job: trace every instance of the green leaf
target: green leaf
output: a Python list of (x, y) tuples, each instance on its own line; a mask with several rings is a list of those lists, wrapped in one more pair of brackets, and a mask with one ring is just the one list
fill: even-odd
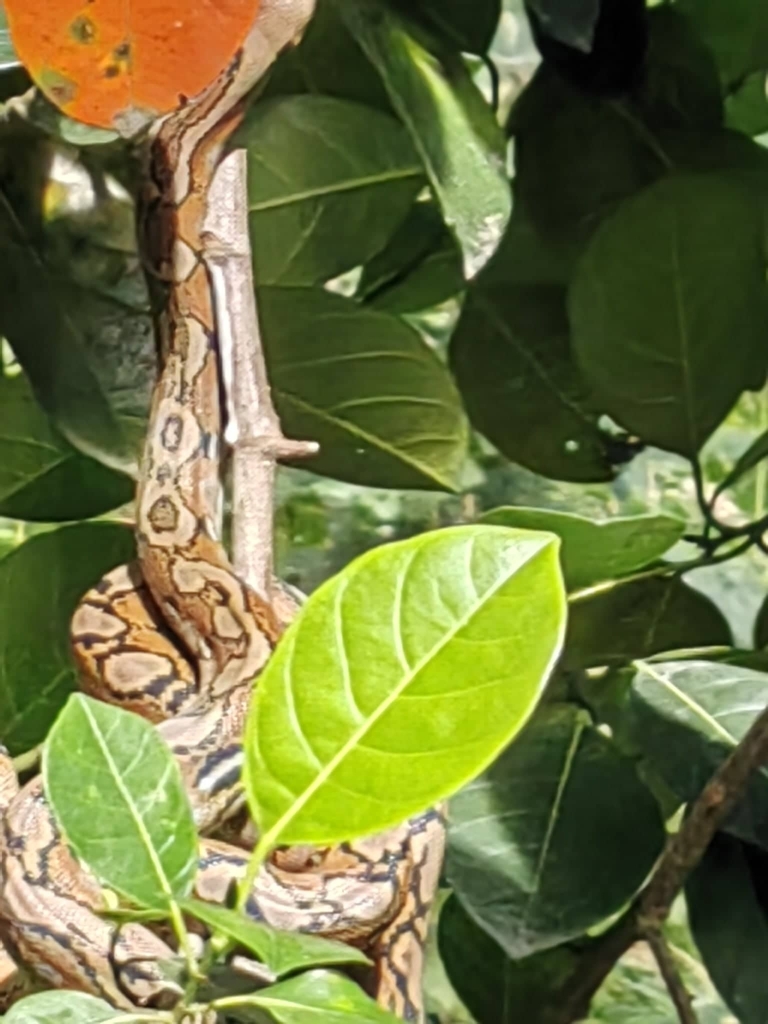
[(501, 0), (481, 0), (468, 6), (465, 0), (386, 0), (392, 7), (443, 37), (450, 45), (463, 52), (484, 54), (490, 46), (501, 15)]
[(290, 96), (254, 106), (237, 142), (248, 149), (250, 224), (256, 280), (262, 285), (274, 283), (300, 285), (322, 283), (365, 262), (383, 247), (425, 183), (423, 168), (407, 132), (393, 117), (365, 106), (325, 96)]
[(459, 295), (465, 287), (459, 251), (453, 238), (448, 231), (436, 203), (420, 201), (414, 204), (408, 216), (391, 238), (387, 246), (364, 268), (357, 292), (367, 302), (372, 302), (376, 308), (398, 313), (420, 312)]
[(14, 66), (19, 64), (18, 58), (15, 52), (10, 36), (7, 24), (7, 18), (3, 7), (0, 4), (0, 64), (4, 70), (7, 66)]
[(276, 1024), (398, 1024), (399, 1018), (381, 1008), (365, 995), (358, 985), (347, 978), (332, 972), (318, 970), (306, 972), (261, 991), (237, 1000), (235, 1004), (238, 1009), (249, 1006), (266, 1011)]
[(13, 550), (0, 561), (0, 617), (3, 627), (0, 633), (0, 738), (13, 754), (21, 753), (42, 741), (55, 717), (76, 685), (75, 673), (70, 654), (69, 627), (74, 610), (86, 590), (97, 583), (103, 574), (134, 557), (133, 531), (115, 524), (88, 523), (69, 526), (33, 537)]
[(450, 362), (473, 425), (513, 461), (550, 478), (581, 482), (610, 480), (614, 476), (611, 461), (611, 437), (598, 427), (598, 414), (580, 372), (572, 359), (563, 288), (552, 285), (516, 287), (505, 277), (501, 250), (491, 267), (470, 290), (451, 342)]
[(559, 988), (578, 966), (579, 954), (565, 946), (517, 961), (510, 959), (498, 944), (472, 920), (455, 896), (451, 896), (442, 908), (439, 919), (438, 939), (440, 955), (452, 986), (478, 1024), (518, 1024), (546, 1019), (546, 1011), (555, 1009), (553, 1002)]
[(567, 705), (543, 706), (518, 738), (481, 778), (470, 784), (451, 801), (446, 873), (466, 911), (516, 960), (574, 938), (617, 911), (641, 886), (663, 846), (665, 833), (658, 807), (651, 793), (639, 782), (633, 762), (621, 755), (611, 741), (590, 725), (587, 714)]
[(764, 969), (768, 952), (768, 903), (764, 880), (768, 875), (768, 853), (719, 832), (707, 849), (701, 862), (689, 878), (685, 890), (693, 936), (709, 973), (721, 996), (742, 1024), (764, 1024), (768, 992), (768, 978)]
[[(681, 801), (688, 802), (696, 798), (715, 771), (741, 740), (755, 719), (768, 703), (768, 674), (722, 663), (691, 660), (639, 664), (633, 675), (629, 709), (629, 723), (633, 738), (646, 758)], [(743, 839), (768, 845), (766, 809), (768, 805), (768, 769), (763, 767), (752, 776), (746, 796), (728, 820), (725, 830)]]
[(370, 964), (369, 960), (360, 950), (341, 942), (332, 941), (315, 935), (295, 933), (279, 930), (248, 918), (238, 912), (195, 899), (183, 899), (180, 904), (183, 910), (209, 926), (214, 930), (254, 953), (278, 978), (298, 970), (328, 965), (359, 964)]
[(102, 1000), (81, 992), (62, 990), (36, 993), (18, 1001), (11, 1007), (2, 1019), (7, 1024), (96, 1024), (126, 1015), (124, 1011), (113, 1007)]
[(457, 527), (429, 533), (366, 553), (314, 593), (261, 676), (246, 729), (246, 784), (253, 816), (270, 841), (323, 843), (374, 833), (399, 823), (443, 798), (481, 771), (521, 728), (535, 707), (560, 649), (564, 625), (564, 593), (557, 563), (558, 541), (550, 535), (515, 531), (494, 527)]
[(682, 537), (686, 523), (667, 515), (645, 515), (630, 517), (619, 517), (602, 521), (591, 520), (579, 515), (546, 509), (504, 506), (487, 512), (480, 518), (480, 522), (521, 529), (541, 530), (553, 533), (561, 538), (561, 562), (567, 589), (574, 590), (602, 581), (620, 578), (646, 566), (657, 560)]
[[(760, 374), (755, 371), (768, 323), (768, 294), (765, 283), (762, 222), (758, 201), (736, 184), (718, 175), (680, 176), (663, 180), (627, 202), (598, 229), (577, 268), (570, 292), (570, 313), (575, 351), (586, 377), (612, 418), (647, 442), (689, 457), (695, 455), (747, 386), (761, 387), (765, 374), (765, 356), (760, 354)], [(730, 244), (721, 245), (726, 234)]]
[[(0, 151), (0, 317), (0, 333), (7, 339), (29, 379), (33, 393), (58, 430), (81, 451), (123, 472), (134, 473), (143, 435), (150, 390), (155, 377), (156, 357), (142, 267), (135, 255), (135, 221), (132, 203), (116, 191), (101, 167), (92, 160), (87, 167), (61, 152), (51, 165), (51, 142), (39, 133), (26, 133)], [(81, 208), (85, 196), (90, 204), (86, 211)]]
[(768, 94), (766, 90), (766, 71), (762, 70), (748, 76), (725, 98), (726, 127), (754, 136), (768, 131)]
[(575, 594), (570, 604), (568, 633), (563, 660), (564, 668), (573, 669), (612, 664), (671, 650), (732, 644), (729, 626), (720, 611), (707, 597), (683, 583), (679, 578), (656, 578), (652, 577), (600, 586)]
[(768, 430), (758, 436), (744, 453), (738, 459), (731, 470), (717, 486), (720, 493), (730, 487), (753, 469), (768, 456)]
[(289, 436), (312, 438), (320, 443), (320, 455), (303, 463), (308, 469), (354, 483), (383, 487), (457, 490), (467, 448), (468, 429), (457, 391), (446, 368), (415, 331), (395, 316), (361, 307), (353, 301), (320, 289), (259, 289), (260, 317), (263, 325), (270, 378), (277, 408)]
[(723, 81), (727, 84), (739, 83), (748, 73), (768, 67), (768, 11), (763, 4), (747, 0), (734, 0), (725, 6), (720, 0), (679, 0), (681, 10), (686, 14), (704, 42), (715, 56)]
[(152, 724), (134, 714), (75, 693), (71, 697), (52, 728), (45, 746), (42, 766), (45, 791), (61, 827), (76, 854), (108, 885), (140, 906), (157, 910), (167, 909), (172, 900), (189, 893), (198, 866), (197, 833), (178, 763)]
[(474, 86), (460, 60), (453, 54), (440, 62), (405, 31), (400, 20), (370, 0), (357, 0), (353, 3), (336, 0), (342, 18), (382, 78), (393, 107), (410, 132), (447, 221), (463, 252), (465, 275), (470, 280), (490, 258), (501, 239), (511, 211), (511, 197), (502, 157), (503, 139), (491, 111)]
[(24, 376), (0, 377), (0, 515), (30, 521), (48, 522), (86, 518), (101, 514), (129, 501), (134, 489), (131, 481), (83, 455), (70, 445), (52, 425), (35, 401)]

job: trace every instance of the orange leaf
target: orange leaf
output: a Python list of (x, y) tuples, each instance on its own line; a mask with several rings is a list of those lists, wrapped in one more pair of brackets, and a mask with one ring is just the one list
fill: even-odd
[(210, 84), (234, 56), (255, 20), (260, 0), (4, 0), (13, 46), (38, 87), (67, 115), (86, 123), (130, 134), (151, 119), (172, 110)]

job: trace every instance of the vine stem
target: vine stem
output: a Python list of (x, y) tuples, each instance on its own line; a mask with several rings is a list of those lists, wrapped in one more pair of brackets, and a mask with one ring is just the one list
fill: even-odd
[(680, 1024), (699, 1024), (691, 996), (686, 987), (681, 976), (673, 953), (661, 929), (655, 929), (649, 928), (645, 934), (645, 938), (655, 958), (661, 974), (676, 1010)]

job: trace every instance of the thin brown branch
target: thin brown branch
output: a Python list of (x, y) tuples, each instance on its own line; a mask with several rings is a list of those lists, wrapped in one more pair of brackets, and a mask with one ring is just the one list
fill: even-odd
[(694, 1010), (691, 996), (686, 987), (681, 976), (673, 954), (661, 929), (650, 929), (645, 936), (648, 944), (652, 951), (678, 1016), (680, 1024), (699, 1024), (697, 1016)]
[(699, 863), (716, 832), (744, 796), (752, 773), (768, 762), (768, 708), (755, 721), (741, 741), (716, 771), (692, 806), (680, 829), (669, 841), (650, 880), (633, 905), (583, 957), (574, 973), (564, 982), (552, 1003), (555, 1008), (547, 1024), (571, 1024), (587, 1015), (591, 1000), (617, 962), (636, 941), (658, 935), (689, 875)]
[(234, 566), (253, 589), (267, 600), (273, 595), (273, 533), (275, 472), (279, 460), (303, 458), (319, 450), (315, 442), (296, 441), (285, 438), (272, 400), (256, 304), (248, 223), (246, 151), (238, 150), (229, 154), (220, 164), (210, 190), (205, 228), (205, 260), (213, 285), (223, 377), (229, 405), (226, 440), (232, 449), (232, 553)]

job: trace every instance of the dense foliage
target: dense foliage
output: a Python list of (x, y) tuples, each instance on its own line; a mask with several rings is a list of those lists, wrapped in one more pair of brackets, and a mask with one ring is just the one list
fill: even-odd
[[(249, 727), (249, 802), (271, 842), (330, 841), (379, 829), (452, 794), (448, 852), (427, 984), (430, 1009), (439, 1021), (659, 1024), (675, 1019), (763, 1024), (767, 943), (768, 788), (761, 770), (687, 879), (683, 898), (658, 906), (653, 930), (633, 929), (645, 882), (702, 789), (768, 704), (767, 479), (768, 260), (768, 9), (757, 0), (689, 0), (660, 4), (531, 0), (530, 9), (497, 0), (324, 0), (300, 48), (282, 58), (237, 138), (249, 151), (250, 218), (259, 309), (276, 403), (287, 434), (321, 442), (310, 471), (286, 470), (279, 481), (279, 552), (285, 576), (314, 592), (292, 640), (291, 686), (311, 690), (321, 668), (330, 710), (344, 705), (331, 619), (340, 593), (353, 670), (364, 687), (371, 649), (354, 645), (364, 605), (381, 639), (377, 665), (408, 635), (420, 673), (381, 672), (389, 696), (370, 718), (410, 742), (415, 756), (389, 768), (392, 785), (363, 807), (346, 805), (332, 785), (338, 770), (379, 782), (353, 729), (335, 737), (344, 755), (309, 778), (299, 805), (281, 803), (259, 751), (280, 735), (284, 763), (295, 766), (304, 747), (282, 724), (284, 648), (266, 670)], [(126, 142), (64, 119), (37, 95), (12, 57), (0, 77), (0, 333), (6, 342), (0, 392), (0, 738), (23, 768), (44, 738), (51, 799), (76, 850), (115, 891), (154, 914), (189, 910), (248, 948), (272, 969), (289, 1014), (255, 994), (249, 1009), (297, 1024), (337, 1007), (336, 1020), (388, 1020), (343, 976), (326, 969), (355, 959), (354, 951), (248, 931), (234, 914), (211, 921), (189, 901), (195, 837), (179, 782), (159, 741), (137, 778), (129, 755), (150, 727), (126, 722), (96, 791), (84, 774), (121, 713), (76, 697), (66, 628), (78, 598), (105, 571), (131, 557), (130, 498), (156, 365), (146, 290), (133, 239), (134, 159)], [(156, 866), (170, 823), (137, 812), (164, 772), (178, 839), (169, 862)], [(120, 855), (93, 840), (94, 802), (114, 815), (125, 845)], [(392, 588), (415, 558), (397, 628), (393, 629)], [(106, 1020), (105, 1007), (80, 998), (68, 1004), (76, 1020)], [(463, 626), (440, 633), (437, 592)], [(39, 997), (38, 1020), (59, 1020), (56, 996)], [(469, 622), (484, 654), (468, 658), (461, 629)], [(432, 698), (416, 711), (406, 698), (422, 685)], [(467, 698), (445, 707), (458, 676)], [(678, 1005), (687, 987), (696, 1017)], [(465, 573), (467, 544), (481, 553)], [(442, 747), (424, 769), (419, 752)]]

